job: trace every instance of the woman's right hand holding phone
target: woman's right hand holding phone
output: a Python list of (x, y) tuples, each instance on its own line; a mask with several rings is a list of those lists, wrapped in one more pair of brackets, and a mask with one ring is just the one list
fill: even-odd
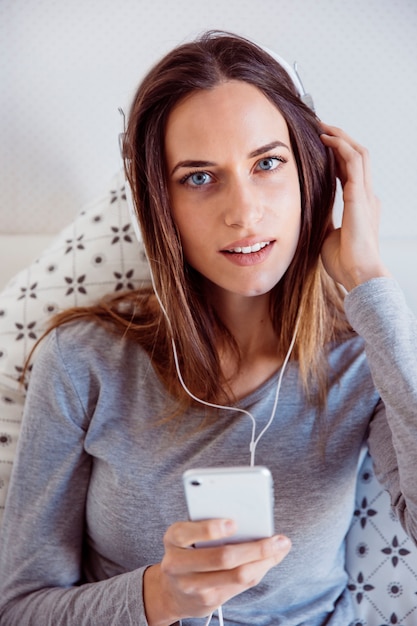
[(268, 571), (283, 560), (291, 548), (291, 542), (287, 537), (279, 535), (251, 542), (193, 549), (195, 543), (226, 538), (236, 532), (234, 521), (217, 519), (195, 522), (178, 522), (169, 527), (164, 538), (165, 553), (161, 563), (147, 568), (144, 577), (144, 598), (145, 610), (149, 626), (167, 626), (185, 617), (206, 617), (232, 597), (258, 584)]

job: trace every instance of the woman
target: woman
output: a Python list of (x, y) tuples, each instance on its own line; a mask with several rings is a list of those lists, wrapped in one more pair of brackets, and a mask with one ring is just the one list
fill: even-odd
[[(1, 555), (0, 616), (2, 624), (102, 624), (195, 625), (224, 620), (226, 624), (344, 626), (353, 619), (344, 566), (344, 540), (353, 512), (356, 471), (361, 446), (368, 439), (375, 466), (407, 531), (416, 539), (417, 497), (413, 473), (416, 462), (416, 325), (378, 253), (378, 202), (372, 190), (367, 152), (339, 129), (322, 124), (300, 98), (289, 76), (269, 54), (243, 38), (223, 33), (210, 33), (171, 52), (148, 73), (135, 96), (124, 141), (126, 169), (152, 272), (155, 287), (108, 300), (91, 309), (76, 309), (60, 315), (36, 359), (27, 400), (24, 424), (4, 521)], [(235, 531), (234, 520), (188, 521), (181, 483), (182, 472), (192, 467), (238, 466), (256, 462), (270, 468), (275, 484), (275, 536), (253, 542), (192, 550), (196, 542), (229, 537)], [(341, 229), (333, 230), (331, 218), (337, 172), (343, 187), (344, 214)]]

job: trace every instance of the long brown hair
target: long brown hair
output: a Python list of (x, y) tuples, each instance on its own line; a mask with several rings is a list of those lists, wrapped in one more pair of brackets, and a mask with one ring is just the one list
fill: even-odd
[(192, 392), (206, 401), (223, 402), (229, 400), (216, 349), (220, 337), (238, 352), (233, 338), (204, 299), (201, 289), (201, 276), (184, 260), (179, 236), (172, 217), (167, 189), (164, 147), (166, 123), (171, 111), (186, 96), (199, 90), (209, 90), (225, 80), (240, 80), (254, 85), (278, 108), (287, 123), (300, 181), (302, 212), (300, 236), (295, 255), (286, 273), (271, 293), (271, 315), (278, 338), (278, 347), (282, 356), (287, 352), (298, 316), (299, 328), (292, 358), (299, 360), (303, 382), (307, 390), (313, 385), (322, 401), (326, 390), (325, 348), (328, 343), (349, 329), (343, 314), (342, 295), (337, 285), (327, 276), (320, 262), (320, 249), (330, 225), (336, 185), (333, 155), (321, 142), (319, 121), (314, 112), (302, 102), (287, 72), (265, 51), (246, 39), (229, 33), (210, 31), (196, 40), (177, 47), (152, 68), (140, 85), (133, 100), (123, 144), (126, 174), (131, 188), (144, 243), (159, 295), (170, 320), (169, 325), (147, 289), (105, 302), (97, 307), (69, 312), (58, 318), (57, 323), (76, 317), (94, 316), (102, 321), (111, 320), (138, 341), (151, 356), (155, 369), (170, 392), (184, 403), (191, 402), (179, 385), (172, 354), (171, 339), (175, 340), (182, 375)]

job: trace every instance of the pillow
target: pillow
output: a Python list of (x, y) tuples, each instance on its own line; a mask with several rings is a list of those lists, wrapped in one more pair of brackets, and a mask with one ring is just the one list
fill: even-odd
[(351, 626), (386, 626), (390, 625), (413, 626), (417, 625), (417, 548), (405, 532), (390, 506), (390, 497), (375, 477), (370, 456), (367, 452), (358, 473), (355, 511), (347, 538), (346, 566), (349, 577), (349, 588), (355, 608), (356, 619)]
[(9, 479), (19, 433), (25, 390), (18, 382), (25, 361), (36, 340), (41, 336), (53, 314), (72, 306), (91, 304), (106, 293), (136, 288), (144, 281), (149, 279), (148, 267), (143, 247), (138, 242), (132, 227), (126, 201), (123, 172), (119, 172), (111, 181), (109, 188), (97, 199), (83, 209), (69, 226), (63, 230), (35, 262), (14, 277), (0, 295), (0, 524), (2, 517)]
[[(112, 180), (109, 188), (102, 196), (82, 210), (35, 262), (16, 276), (0, 295), (0, 524), (19, 432), (26, 389), (18, 382), (27, 355), (53, 314), (70, 306), (90, 304), (106, 293), (135, 288), (150, 278), (143, 246), (137, 242), (130, 219), (125, 196), (124, 176), (121, 171)], [(390, 511), (389, 498), (375, 478), (370, 457), (366, 455), (358, 475), (357, 502), (351, 528), (347, 538), (347, 569), (349, 576), (349, 587), (355, 607), (356, 617), (353, 626), (387, 626), (393, 624), (412, 626), (417, 624), (417, 551)]]

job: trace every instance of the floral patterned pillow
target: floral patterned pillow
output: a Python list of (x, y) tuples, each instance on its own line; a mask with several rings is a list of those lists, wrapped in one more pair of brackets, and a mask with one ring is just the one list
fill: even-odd
[(417, 622), (417, 548), (402, 528), (391, 508), (389, 496), (375, 477), (370, 456), (367, 452), (359, 469), (356, 496), (356, 505), (352, 522), (347, 538), (346, 566), (349, 577), (348, 587), (351, 593), (357, 618), (351, 626), (387, 626), (391, 625), (404, 626), (415, 626)]
[[(87, 305), (106, 293), (135, 288), (150, 278), (143, 248), (137, 241), (130, 219), (125, 196), (124, 175), (120, 172), (115, 176), (106, 192), (80, 212), (69, 226), (65, 228), (35, 262), (18, 274), (0, 294), (0, 524), (19, 432), (26, 388), (18, 383), (25, 359), (36, 340), (42, 334), (52, 314), (74, 305)], [(355, 511), (347, 541), (347, 570), (349, 577), (349, 588), (355, 608), (356, 619), (351, 626), (386, 626), (390, 625), (413, 626), (417, 625), (417, 551), (391, 512), (388, 497), (374, 476), (370, 457), (366, 455), (359, 472)]]
[(135, 288), (150, 277), (143, 248), (138, 242), (132, 227), (125, 196), (124, 177), (121, 171), (112, 180), (108, 190), (99, 198), (84, 208), (69, 226), (65, 228), (35, 262), (14, 277), (0, 295), (0, 523), (2, 516), (7, 489), (20, 426), (25, 390), (18, 382), (25, 360), (36, 340), (40, 337), (52, 315), (63, 309), (77, 305), (88, 305), (106, 293)]

